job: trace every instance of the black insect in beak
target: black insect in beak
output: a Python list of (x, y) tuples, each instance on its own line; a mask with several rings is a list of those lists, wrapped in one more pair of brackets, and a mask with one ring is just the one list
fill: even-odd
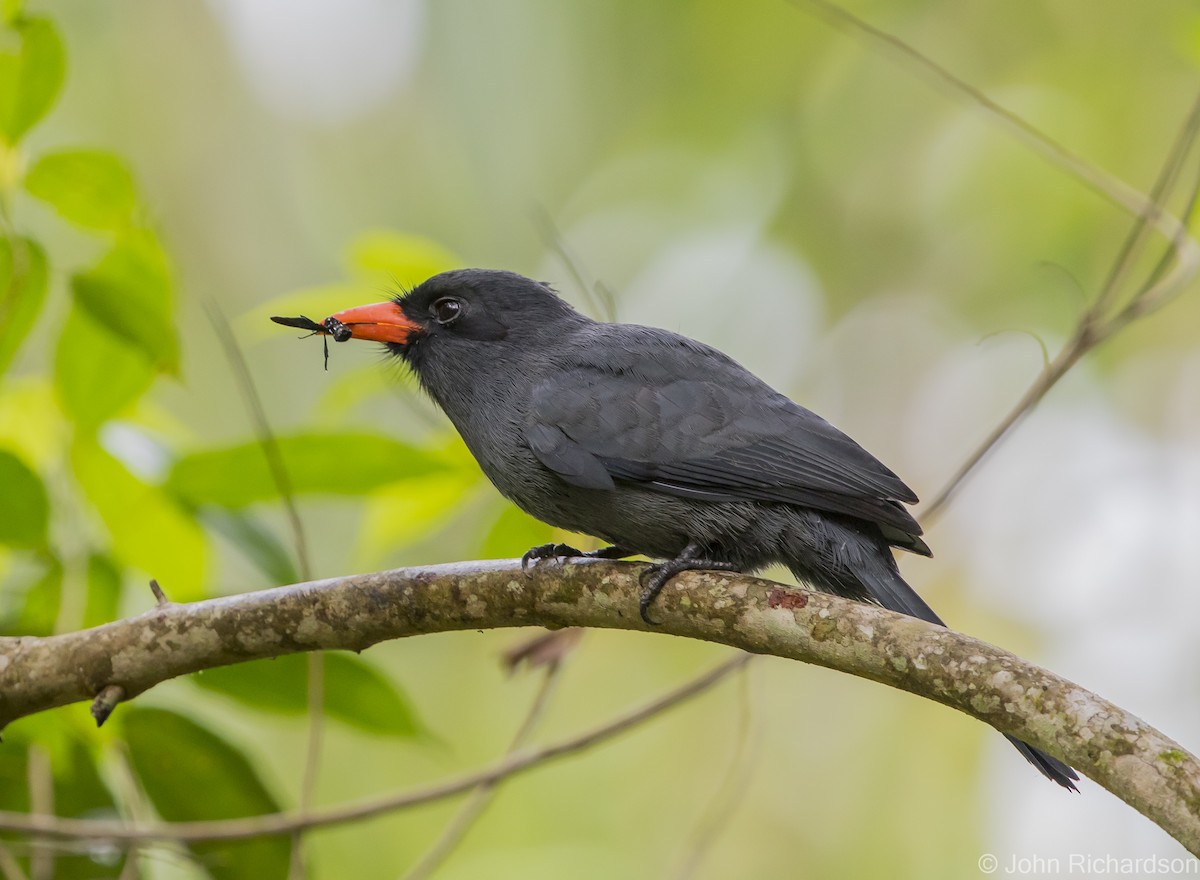
[(308, 335), (322, 335), (324, 344), (324, 369), (328, 370), (329, 351), (328, 339), (331, 335), (336, 342), (346, 342), (352, 337), (352, 330), (333, 316), (327, 317), (321, 324), (303, 315), (297, 317), (270, 316), (272, 321), (282, 325), (310, 331)]

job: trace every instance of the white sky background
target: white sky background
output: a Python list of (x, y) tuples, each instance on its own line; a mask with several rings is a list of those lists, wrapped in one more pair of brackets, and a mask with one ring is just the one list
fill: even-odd
[(375, 108), (412, 74), (418, 59), (423, 35), (424, 7), (422, 0), (254, 0), (208, 0), (224, 25), (251, 88), (272, 112), (295, 122), (317, 126), (337, 126)]

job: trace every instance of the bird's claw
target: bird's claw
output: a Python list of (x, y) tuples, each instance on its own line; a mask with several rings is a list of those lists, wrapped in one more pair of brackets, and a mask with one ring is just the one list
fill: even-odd
[(649, 617), (649, 608), (667, 581), (673, 576), (673, 572), (667, 570), (670, 563), (649, 565), (639, 575), (639, 584), (643, 587), (639, 599), (639, 613), (643, 621), (650, 626), (660, 626), (661, 624)]
[(643, 621), (650, 626), (662, 625), (649, 616), (649, 608), (663, 588), (673, 577), (684, 571), (700, 570), (737, 571), (739, 567), (732, 563), (696, 558), (685, 551), (686, 554), (669, 561), (648, 566), (639, 575), (639, 582), (643, 589), (639, 599), (639, 612)]
[(521, 558), (521, 566), (523, 570), (544, 559), (557, 559), (579, 557), (585, 555), (579, 550), (569, 545), (558, 543), (548, 543), (536, 546), (527, 551)]

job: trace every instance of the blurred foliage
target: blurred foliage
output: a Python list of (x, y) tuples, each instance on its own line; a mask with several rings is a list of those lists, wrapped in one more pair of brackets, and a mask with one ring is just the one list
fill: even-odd
[[(352, 655), (340, 652), (329, 652), (322, 658), (325, 665), (324, 707), (328, 716), (370, 733), (381, 735), (411, 738), (423, 733), (414, 709), (407, 697), (372, 665)], [(196, 684), (235, 699), (252, 708), (298, 716), (307, 710), (306, 658), (295, 654), (283, 657), (205, 671), (195, 677)]]
[[(135, 706), (122, 713), (121, 726), (129, 751), (130, 761), (157, 813), (168, 821), (188, 821), (209, 818), (234, 818), (277, 812), (281, 803), (270, 793), (249, 759), (234, 745), (195, 720), (168, 710)], [(272, 880), (287, 877), (291, 848), (286, 838), (275, 837), (241, 842), (196, 843), (189, 847), (213, 880)]]
[[(614, 291), (621, 318), (668, 326), (714, 342), (819, 410), (932, 483), (1041, 362), (1013, 359), (1012, 388), (970, 388), (951, 430), (911, 426), (939, 356), (1007, 326), (1061, 339), (1111, 255), (1126, 222), (962, 107), (788, 4), (434, 4), (408, 0), (366, 9), (352, 39), (321, 41), (344, 22), (298, 3), (295, 31), (258, 31), (241, 4), (62, 4), (52, 15), (5, 0), (0, 55), (0, 635), (43, 635), (90, 626), (149, 607), (148, 577), (181, 602), (300, 579), (274, 467), (282, 466), (309, 533), (316, 571), (328, 575), (389, 565), (515, 554), (549, 540), (595, 545), (554, 531), (500, 500), (430, 403), (362, 346), (334, 346), (327, 374), (316, 339), (300, 345), (267, 316), (326, 313), (387, 297), (457, 265), (495, 265), (548, 279), (585, 308), (597, 280)], [(959, 877), (973, 871), (989, 814), (979, 794), (982, 730), (901, 695), (779, 664), (763, 667), (765, 706), (713, 696), (578, 762), (521, 781), (443, 871), (445, 877), (663, 876), (715, 788), (744, 710), (770, 720), (750, 794), (711, 854), (708, 876)], [(224, 818), (271, 811), (297, 803), (305, 744), (306, 658), (289, 657), (208, 671), (141, 696), (98, 732), (79, 706), (15, 724), (0, 748), (0, 809), (30, 810), (30, 791), (49, 786), (58, 815)], [(930, 3), (859, 3), (871, 20), (903, 33), (1039, 125), (1142, 187), (1151, 177), (1195, 84), (1200, 17), (1190, 5)], [(504, 678), (495, 657), (512, 636), (463, 633), (325, 657), (326, 754), (316, 796), (326, 804), (417, 784), (493, 758), (519, 723), (530, 682)], [(615, 633), (590, 636), (555, 704), (556, 725), (589, 724), (698, 667), (716, 648)], [(312, 836), (308, 869), (317, 877), (392, 877), (414, 862), (450, 816), (446, 804)], [(143, 877), (282, 878), (289, 867), (286, 839), (147, 850)], [(1100, 353), (1095, 369), (1108, 371), (1130, 353), (1195, 349), (1200, 310), (1194, 297)], [(205, 310), (227, 311), (278, 437), (263, 444)], [(1153, 429), (1168, 419), (1172, 367), (1154, 363), (1127, 403), (1129, 419)], [(1032, 642), (1016, 622), (985, 615), (955, 592), (953, 568), (931, 585), (950, 619)], [(124, 867), (118, 851), (53, 851), (55, 877), (117, 877)]]
[(0, 376), (4, 373), (33, 324), (43, 304), (47, 284), (45, 255), (37, 243), (25, 238), (17, 237), (0, 240), (0, 284), (8, 293), (3, 303), (3, 310), (0, 314)]
[[(298, 494), (319, 493), (358, 496), (397, 482), (448, 470), (435, 456), (419, 448), (377, 435), (344, 433), (340, 434), (308, 434), (276, 438), (273, 444), (290, 479), (290, 490)], [(174, 465), (166, 481), (167, 487), (185, 503), (194, 505), (209, 504), (235, 509), (278, 497), (281, 491), (269, 471), (261, 443), (251, 442), (232, 447), (205, 450), (182, 457)]]
[(39, 478), (16, 455), (0, 449), (0, 485), (5, 486), (0, 502), (0, 541), (11, 546), (29, 546), (43, 550), (47, 548), (48, 502), (46, 492)]
[[(469, 460), (456, 449), (408, 443), (367, 431), (311, 432), (275, 437), (269, 448), (256, 439), (163, 454), (168, 465), (152, 475), (138, 470), (138, 451), (122, 447), (120, 430), (106, 432), (106, 426), (148, 424), (142, 400), (157, 376), (179, 375), (180, 345), (174, 271), (142, 204), (134, 176), (124, 158), (102, 149), (72, 148), (25, 154), (23, 138), (50, 109), (62, 83), (65, 60), (61, 37), (53, 20), (13, 11), (7, 35), (18, 48), (0, 55), (0, 157), (4, 168), (26, 169), (3, 189), (5, 233), (0, 242), (0, 374), (13, 362), (44, 310), (60, 314), (52, 384), (19, 378), (0, 387), (7, 413), (0, 439), (0, 633), (38, 635), (108, 622), (143, 589), (146, 577), (160, 578), (176, 601), (192, 601), (212, 594), (209, 572), (214, 537), (225, 537), (270, 584), (297, 580), (293, 554), (254, 508), (279, 501), (283, 488), (270, 468), (273, 454), (287, 475), (287, 490), (297, 495), (386, 496), (395, 488), (462, 473)], [(54, 811), (70, 817), (131, 810), (129, 789), (109, 784), (114, 735), (124, 742), (129, 768), (159, 817), (170, 820), (237, 817), (279, 810), (281, 806), (241, 747), (197, 717), (137, 704), (122, 711), (114, 734), (72, 725), (59, 731), (66, 757), (36, 764), (52, 774)], [(378, 229), (361, 235), (346, 251), (351, 282), (291, 294), (258, 310), (325, 314), (388, 286), (411, 286), (458, 261), (432, 240)], [(368, 734), (403, 739), (430, 738), (411, 701), (395, 681), (366, 660), (336, 652), (324, 657), (326, 717)], [(308, 710), (307, 659), (293, 656), (206, 672), (194, 679), (202, 690), (224, 696), (253, 711), (301, 717)], [(19, 187), (95, 240), (101, 254), (80, 268), (52, 267), (69, 278), (69, 302), (49, 300), (49, 262), (44, 244), (14, 230)], [(193, 867), (218, 880), (287, 876), (291, 844), (279, 839), (192, 846)], [(0, 749), (0, 809), (28, 810), (34, 782), (28, 756), (38, 739), (15, 736)], [(88, 858), (56, 856), (55, 877), (118, 876), (124, 866), (120, 853), (96, 851)], [(452, 493), (440, 501), (447, 509), (459, 496)]]

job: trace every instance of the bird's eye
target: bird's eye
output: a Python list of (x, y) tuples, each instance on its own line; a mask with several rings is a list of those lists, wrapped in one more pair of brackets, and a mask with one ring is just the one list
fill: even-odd
[(433, 315), (436, 321), (441, 324), (448, 324), (452, 322), (461, 315), (463, 308), (462, 302), (452, 297), (444, 297), (434, 302), (432, 306)]

